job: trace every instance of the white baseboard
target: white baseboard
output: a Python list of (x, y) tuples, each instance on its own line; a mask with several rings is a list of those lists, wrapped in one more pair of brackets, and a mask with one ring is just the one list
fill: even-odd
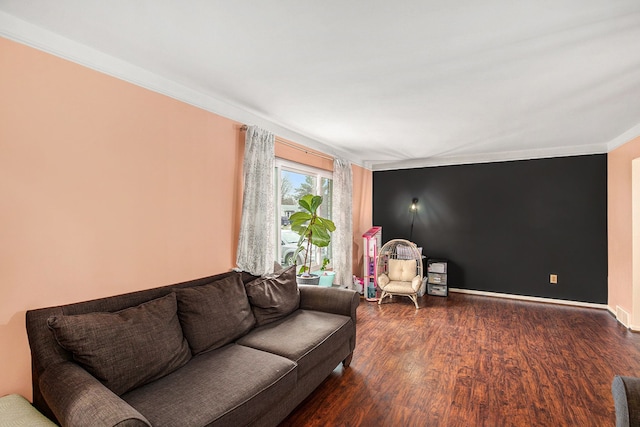
[(607, 306), (607, 309), (614, 318), (621, 324), (625, 327), (634, 332), (640, 332), (640, 325), (635, 325), (631, 324), (631, 319), (630, 314), (625, 311), (625, 310), (618, 306), (615, 307)]
[(547, 298), (500, 293), (454, 288), (449, 288), (449, 292), (453, 292), (467, 294), (492, 297), (508, 299), (522, 300), (526, 301), (556, 304), (598, 309), (607, 310), (611, 309), (605, 304), (600, 304), (576, 301)]

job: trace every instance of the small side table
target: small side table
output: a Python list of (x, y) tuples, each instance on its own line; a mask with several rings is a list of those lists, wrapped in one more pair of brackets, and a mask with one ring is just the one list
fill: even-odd
[(0, 398), (0, 427), (57, 427), (55, 424), (42, 414), (23, 397), (17, 394), (12, 394)]

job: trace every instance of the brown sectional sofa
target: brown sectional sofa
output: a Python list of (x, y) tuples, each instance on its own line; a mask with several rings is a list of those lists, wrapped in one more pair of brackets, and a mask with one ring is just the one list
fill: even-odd
[(268, 277), (258, 278), (245, 273), (230, 272), (178, 284), (89, 301), (28, 311), (26, 315), (27, 330), (32, 356), (34, 405), (48, 417), (64, 426), (276, 426), (325, 379), (339, 363), (349, 365), (355, 347), (356, 313), (359, 297), (356, 292), (342, 289), (295, 285), (295, 271), (288, 269)]

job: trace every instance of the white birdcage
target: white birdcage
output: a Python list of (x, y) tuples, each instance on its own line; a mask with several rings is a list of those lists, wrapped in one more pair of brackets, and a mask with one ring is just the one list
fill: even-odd
[(377, 274), (377, 283), (382, 292), (378, 304), (387, 296), (391, 299), (394, 295), (401, 296), (407, 296), (412, 300), (417, 308), (419, 308), (417, 300), (418, 294), (422, 285), (423, 275), (423, 268), (421, 248), (419, 248), (412, 242), (402, 239), (394, 239), (384, 244), (378, 253), (376, 264)]

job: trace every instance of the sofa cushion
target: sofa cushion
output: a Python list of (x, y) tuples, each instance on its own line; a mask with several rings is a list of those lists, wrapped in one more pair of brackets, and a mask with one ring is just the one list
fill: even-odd
[(256, 326), (262, 326), (287, 316), (289, 314), (298, 309), (300, 304), (300, 293), (296, 282), (295, 265), (270, 275), (267, 275), (254, 280), (246, 284), (246, 291), (249, 298), (256, 321)]
[(299, 377), (303, 376), (321, 361), (327, 358), (327, 354), (336, 350), (342, 342), (346, 342), (353, 336), (354, 326), (351, 317), (318, 311), (300, 309), (281, 320), (255, 329), (237, 341), (238, 344), (280, 355), (294, 361), (298, 364), (298, 373)]
[(119, 395), (129, 390), (164, 376), (184, 365), (192, 357), (177, 316), (177, 306), (175, 293), (171, 293), (166, 296), (115, 313), (101, 312), (77, 315), (50, 316), (47, 322), (60, 346), (72, 353), (74, 359), (115, 393)]
[(154, 427), (171, 426), (233, 426), (248, 425), (283, 400), (284, 396), (296, 387), (296, 364), (288, 359), (254, 349), (233, 344), (198, 355), (182, 368), (165, 377), (125, 394), (122, 398), (147, 418)]
[(235, 274), (229, 277), (208, 284), (175, 290), (178, 303), (178, 314), (185, 336), (194, 355), (223, 346), (248, 332), (255, 325), (255, 319), (250, 306), (240, 274)]

